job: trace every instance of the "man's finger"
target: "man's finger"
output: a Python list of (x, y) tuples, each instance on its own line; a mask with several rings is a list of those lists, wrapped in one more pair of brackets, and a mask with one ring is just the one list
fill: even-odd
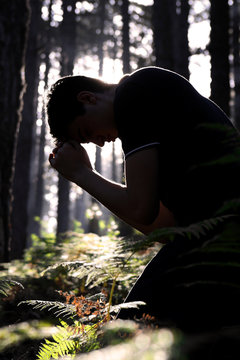
[(52, 151), (55, 155), (59, 149), (64, 145), (64, 142), (58, 142), (56, 148), (55, 147)]
[(52, 166), (52, 161), (54, 160), (54, 156), (53, 153), (50, 153), (49, 156), (49, 161)]

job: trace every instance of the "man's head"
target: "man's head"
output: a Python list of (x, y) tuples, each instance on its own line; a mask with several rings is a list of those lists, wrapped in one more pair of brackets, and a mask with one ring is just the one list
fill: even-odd
[(68, 76), (59, 79), (50, 89), (47, 95), (47, 102), (46, 109), (51, 135), (58, 141), (64, 141), (68, 140), (68, 130), (71, 123), (78, 117), (84, 115), (86, 111), (84, 97), (78, 95), (84, 92), (104, 93), (111, 89), (113, 85), (105, 83), (101, 80), (82, 76)]

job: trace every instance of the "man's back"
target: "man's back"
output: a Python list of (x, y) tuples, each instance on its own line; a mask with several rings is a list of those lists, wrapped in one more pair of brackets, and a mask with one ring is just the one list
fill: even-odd
[[(198, 93), (186, 79), (172, 72), (157, 68), (145, 68), (134, 73), (121, 83), (116, 92), (115, 111), (119, 132), (126, 158), (148, 146), (158, 146), (160, 157), (161, 184), (160, 199), (164, 205), (172, 211), (180, 225), (186, 225), (213, 216), (217, 209), (221, 206), (223, 202), (239, 195), (240, 160), (235, 159), (231, 163), (219, 160), (223, 157), (228, 158), (237, 146), (238, 136), (228, 118), (218, 106)], [(232, 146), (233, 137), (236, 144)]]

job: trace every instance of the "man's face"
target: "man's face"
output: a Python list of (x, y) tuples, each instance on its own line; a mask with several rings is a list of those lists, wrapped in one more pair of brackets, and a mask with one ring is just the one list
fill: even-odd
[(80, 143), (87, 143), (91, 142), (101, 147), (107, 142), (115, 141), (117, 137), (117, 131), (113, 128), (107, 125), (102, 122), (100, 117), (91, 115), (86, 114), (82, 116), (77, 116), (70, 125), (68, 131), (68, 135), (71, 140), (75, 140)]

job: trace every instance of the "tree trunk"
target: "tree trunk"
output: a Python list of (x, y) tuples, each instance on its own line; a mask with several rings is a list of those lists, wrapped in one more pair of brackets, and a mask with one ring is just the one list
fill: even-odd
[(39, 40), (38, 42), (41, 7), (41, 3), (34, 0), (31, 0), (31, 19), (29, 31), (29, 37), (26, 55), (26, 92), (23, 98), (24, 103), (22, 117), (17, 143), (16, 160), (13, 187), (13, 200), (12, 223), (13, 239), (11, 247), (11, 259), (21, 258), (27, 243), (28, 211), (28, 203), (30, 184), (30, 171), (32, 147), (32, 137), (35, 126), (34, 120), (36, 115), (37, 107), (37, 92), (38, 80), (39, 58), (38, 52)]
[(189, 4), (188, 0), (165, 0), (159, 1), (155, 0), (152, 9), (152, 18), (153, 32), (154, 50), (156, 66), (159, 66), (176, 72), (182, 75), (188, 79), (189, 77), (189, 68), (188, 70), (189, 60), (188, 31), (189, 27), (188, 19), (189, 11)]
[[(107, 0), (103, 0), (98, 2), (98, 17), (100, 21), (99, 26), (98, 49), (98, 57), (99, 63), (98, 74), (100, 78), (103, 74), (104, 52), (104, 42), (105, 38), (104, 33), (106, 17), (106, 6)], [(99, 226), (99, 220), (97, 214), (97, 210), (101, 208), (101, 204), (94, 198), (92, 196), (91, 201), (91, 207), (93, 216), (89, 219), (89, 232), (99, 234), (100, 231)], [(98, 173), (102, 173), (101, 148), (97, 146), (95, 148), (95, 168)]]
[(209, 48), (211, 59), (211, 99), (223, 109), (228, 116), (230, 113), (230, 88), (229, 75), (230, 71), (229, 56), (229, 9), (228, 0), (211, 0), (210, 21), (211, 27), (210, 40), (210, 44)]
[(112, 146), (112, 162), (111, 173), (111, 177), (114, 182), (118, 182), (117, 175), (117, 170), (116, 157), (115, 148), (115, 144), (113, 141)]
[[(74, 10), (76, 0), (72, 0), (67, 3), (63, 1), (63, 20), (60, 27), (60, 35), (62, 43), (61, 45), (62, 49), (62, 61), (61, 76), (71, 75), (73, 70), (74, 64), (75, 52), (76, 26), (76, 22)], [(58, 187), (58, 199), (57, 222), (57, 235), (61, 234), (69, 230), (70, 222), (70, 182), (64, 178), (59, 174)], [(71, 10), (69, 11), (69, 6), (71, 6)]]
[(29, 5), (28, 1), (18, 0), (13, 1), (5, 0), (1, 0), (0, 5), (0, 42), (1, 46), (0, 57), (0, 91), (1, 95), (0, 100), (0, 132), (1, 136), (0, 143), (0, 229), (0, 261), (8, 261), (10, 256), (11, 240), (11, 225), (10, 221), (11, 215), (12, 187), (12, 180), (14, 171), (15, 149), (19, 126), (21, 118), (22, 102), (24, 83), (22, 73), (24, 65), (28, 23), (29, 19)]
[(173, 30), (171, 17), (176, 13), (174, 9), (174, 14), (171, 14), (170, 8), (175, 9), (176, 5), (175, 0), (155, 0), (152, 9), (152, 18), (153, 38), (155, 61), (156, 66), (159, 66), (170, 70), (174, 70), (174, 61), (173, 50), (174, 46), (173, 41)]
[[(41, 118), (42, 122), (40, 134), (38, 133), (39, 129), (35, 124), (32, 134), (32, 142), (33, 144), (31, 156), (31, 165), (30, 184), (31, 186), (29, 192), (30, 192), (28, 208), (29, 218), (28, 223), (28, 240), (30, 240), (30, 235), (33, 233), (40, 236), (41, 232), (41, 223), (40, 221), (43, 215), (44, 203), (44, 185), (45, 166), (44, 168), (45, 160), (45, 156), (44, 149), (46, 141), (45, 137), (46, 133), (45, 113), (43, 108)], [(50, 69), (50, 63), (49, 54), (51, 50), (51, 43), (49, 40), (49, 36), (51, 33), (52, 10), (53, 0), (50, 0), (48, 7), (49, 18), (47, 22), (41, 22), (41, 40), (40, 42), (44, 52), (46, 69), (44, 77), (45, 89), (47, 89), (48, 83), (48, 77)], [(39, 83), (39, 67), (38, 70), (37, 86)]]
[(42, 118), (41, 132), (40, 135), (39, 139), (38, 156), (38, 167), (37, 180), (35, 198), (34, 204), (35, 204), (32, 215), (33, 215), (33, 228), (32, 232), (35, 234), (40, 235), (41, 233), (41, 224), (40, 220), (42, 219), (43, 213), (44, 190), (44, 172), (45, 154), (44, 149), (46, 141), (45, 139), (46, 133), (46, 127), (44, 118)]
[(129, 47), (130, 49), (130, 27), (129, 22), (130, 24), (129, 7), (129, 0), (122, 0), (121, 11), (123, 27), (122, 28), (122, 43), (123, 51), (122, 56), (123, 68), (123, 72), (124, 74), (129, 73), (131, 72), (130, 59), (130, 52)]
[[(123, 49), (122, 53), (123, 73), (126, 74), (131, 72), (130, 55), (130, 23), (129, 4), (129, 0), (122, 0), (121, 8), (122, 24), (123, 22), (122, 31), (122, 49)], [(121, 237), (122, 236), (132, 235), (133, 231), (133, 228), (124, 222), (120, 219), (114, 216), (113, 217), (117, 222)], [(112, 165), (112, 172), (114, 177), (116, 174), (114, 175), (116, 169), (114, 167), (114, 162)], [(112, 161), (115, 161), (115, 153), (113, 152), (112, 155), (113, 156)], [(122, 172), (124, 173), (124, 162), (123, 160)], [(114, 152), (115, 151), (114, 146), (113, 145), (113, 150)]]
[(70, 186), (70, 182), (68, 181), (59, 174), (58, 177), (58, 202), (57, 215), (58, 213), (57, 220), (57, 235), (59, 235), (69, 230), (69, 198)]
[[(190, 75), (189, 70), (189, 58), (190, 54), (189, 49), (188, 36), (189, 24), (188, 19), (190, 6), (188, 0), (181, 0), (178, 5), (175, 9), (175, 16), (172, 22), (172, 25), (174, 29), (174, 34), (173, 38), (174, 46), (174, 71), (175, 71), (183, 76), (188, 79)], [(174, 13), (174, 8), (173, 11)]]
[(234, 90), (235, 94), (234, 103), (234, 123), (236, 127), (240, 130), (240, 55), (239, 57), (240, 51), (240, 33), (239, 29), (240, 25), (240, 5), (239, 1), (235, 0), (234, 0), (233, 7), (233, 39), (232, 43), (233, 47), (233, 66), (234, 84), (235, 82)]

